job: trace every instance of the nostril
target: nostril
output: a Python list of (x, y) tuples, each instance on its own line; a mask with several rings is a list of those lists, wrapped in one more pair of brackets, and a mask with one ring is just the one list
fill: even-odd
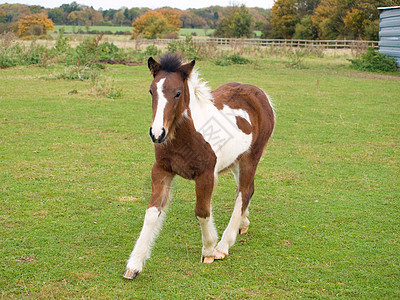
[(165, 137), (166, 132), (164, 128), (162, 128), (162, 133), (158, 139), (161, 141), (163, 141)]
[(150, 127), (149, 132), (149, 134), (153, 142), (155, 142), (156, 139), (155, 138), (152, 132), (152, 127)]

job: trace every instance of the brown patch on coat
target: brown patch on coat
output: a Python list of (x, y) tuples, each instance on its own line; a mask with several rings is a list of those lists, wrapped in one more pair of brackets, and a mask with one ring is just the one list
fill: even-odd
[(252, 132), (252, 127), (247, 120), (242, 117), (238, 116), (236, 116), (236, 123), (239, 129), (243, 132), (248, 135), (249, 134)]

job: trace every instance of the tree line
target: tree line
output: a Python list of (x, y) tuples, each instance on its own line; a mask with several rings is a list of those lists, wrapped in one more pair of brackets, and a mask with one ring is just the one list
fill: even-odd
[[(56, 25), (97, 26), (132, 26), (133, 37), (157, 38), (162, 37), (173, 37), (180, 28), (194, 28), (215, 29), (214, 35), (222, 37), (253, 37), (255, 30), (262, 31), (262, 38), (309, 39), (359, 39), (378, 40), (379, 14), (377, 7), (400, 5), (400, 0), (275, 0), (272, 9), (248, 8), (243, 5), (227, 7), (213, 6), (207, 8), (182, 10), (170, 8), (165, 8), (154, 10), (147, 8), (128, 8), (100, 10), (73, 2), (69, 4), (62, 4), (59, 8), (48, 9), (42, 6), (15, 4), (0, 4), (0, 33), (6, 31), (13, 31), (18, 32), (22, 19), (28, 17), (36, 20), (34, 32), (40, 33), (40, 25), (37, 20), (43, 18), (43, 22), (51, 22)], [(29, 27), (29, 22), (25, 20), (24, 27)], [(33, 32), (29, 28), (25, 28), (24, 32)], [(43, 33), (49, 28), (43, 26)], [(33, 18), (32, 15), (41, 15)]]
[(384, 7), (400, 5), (400, 0), (276, 0), (272, 9), (272, 15), (268, 25), (268, 35), (273, 38), (316, 39), (355, 39), (378, 40), (379, 22), (379, 14), (378, 7)]

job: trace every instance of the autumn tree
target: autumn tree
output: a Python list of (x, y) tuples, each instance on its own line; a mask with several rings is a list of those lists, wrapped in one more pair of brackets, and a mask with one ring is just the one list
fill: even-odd
[(323, 39), (341, 39), (345, 38), (350, 39), (367, 39), (374, 40), (378, 39), (378, 35), (379, 25), (378, 21), (379, 17), (378, 7), (391, 6), (400, 4), (400, 0), (321, 0), (312, 17), (312, 22), (318, 31), (318, 38)]
[(336, 0), (322, 0), (319, 6), (315, 10), (311, 20), (316, 27), (318, 32), (318, 37), (321, 39), (332, 39), (343, 38), (345, 35), (345, 25), (343, 19), (347, 13), (348, 9), (346, 9), (346, 1)]
[(190, 10), (185, 10), (181, 15), (180, 21), (181, 20), (183, 24), (183, 28), (202, 28), (206, 27), (207, 24), (205, 20)]
[(225, 8), (218, 6), (214, 6), (212, 7), (205, 8), (199, 9), (193, 9), (189, 10), (193, 13), (206, 21), (206, 26), (209, 28), (215, 29), (216, 28), (219, 21), (222, 17), (226, 16), (225, 11), (230, 8)]
[(180, 19), (180, 18), (182, 11), (181, 11), (177, 9), (169, 8), (160, 8), (162, 9), (157, 9), (156, 11), (161, 13), (163, 16), (167, 18), (169, 24), (178, 30), (182, 26), (182, 22)]
[(169, 33), (177, 32), (182, 24), (182, 23), (179, 19), (180, 15), (177, 10), (169, 9), (159, 9), (161, 10), (149, 11), (135, 20), (132, 24), (133, 28), (133, 37), (137, 38), (140, 37), (151, 39), (159, 38), (164, 36)]
[(276, 0), (272, 8), (272, 14), (271, 23), (277, 35), (276, 37), (288, 39), (292, 38), (292, 37), (295, 32), (295, 28), (296, 24), (300, 21), (297, 9), (297, 0)]
[(5, 11), (5, 10), (0, 7), (0, 23), (5, 23), (7, 20), (7, 15)]
[(41, 13), (40, 14), (36, 14), (27, 16), (18, 21), (18, 36), (23, 37), (23, 36), (32, 35), (41, 35), (46, 34), (48, 30), (54, 30), (54, 24), (51, 19), (47, 18), (46, 14)]
[(252, 37), (253, 35), (252, 27), (253, 21), (253, 17), (247, 8), (243, 4), (240, 8), (236, 6), (232, 7), (230, 13), (224, 18), (220, 21), (215, 32), (215, 36), (224, 37), (242, 38), (243, 37)]

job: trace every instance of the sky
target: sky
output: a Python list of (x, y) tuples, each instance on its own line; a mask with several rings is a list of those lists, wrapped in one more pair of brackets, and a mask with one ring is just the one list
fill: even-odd
[[(196, 8), (203, 8), (216, 5), (223, 6), (231, 6), (232, 4), (239, 5), (243, 4), (247, 7), (260, 7), (266, 9), (272, 7), (274, 0), (177, 0), (173, 1), (169, 0), (111, 0), (75, 0), (78, 4), (81, 4), (89, 6), (93, 6), (96, 10), (100, 8), (104, 10), (112, 8), (117, 9), (124, 7), (132, 8), (133, 7), (147, 7), (153, 9), (168, 6), (181, 9)], [(74, 1), (74, 0), (8, 0), (6, 1), (0, 1), (0, 4), (8, 3), (13, 4), (17, 3), (31, 5), (39, 5), (48, 8), (53, 8), (61, 6), (63, 4), (68, 4)]]

